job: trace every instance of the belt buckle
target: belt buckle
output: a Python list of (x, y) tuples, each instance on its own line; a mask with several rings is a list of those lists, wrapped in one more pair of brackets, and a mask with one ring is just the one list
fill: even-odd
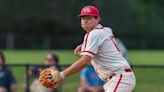
[(132, 72), (133, 70), (129, 68), (130, 69), (125, 69), (125, 72)]

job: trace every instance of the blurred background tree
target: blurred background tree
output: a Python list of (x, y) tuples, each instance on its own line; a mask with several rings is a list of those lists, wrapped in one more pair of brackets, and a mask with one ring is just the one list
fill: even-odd
[(164, 0), (125, 0), (127, 1), (119, 0), (91, 0), (87, 1), (81, 0), (71, 0), (67, 1), (57, 0), (0, 0), (0, 13), (1, 11), (0, 18), (0, 44), (1, 42), (0, 48), (13, 49), (67, 49), (74, 48), (74, 46), (78, 44), (82, 41), (84, 33), (80, 26), (80, 19), (76, 17), (80, 13), (80, 9), (85, 5), (94, 5), (98, 7), (100, 11), (102, 18), (102, 24), (112, 27), (114, 34), (118, 37), (124, 42), (128, 49), (164, 49), (164, 42), (163, 44), (164, 37), (164, 11), (163, 13), (164, 7)]

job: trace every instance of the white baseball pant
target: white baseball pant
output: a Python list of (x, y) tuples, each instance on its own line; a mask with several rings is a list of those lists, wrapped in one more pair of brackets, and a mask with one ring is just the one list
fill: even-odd
[(133, 72), (123, 72), (115, 75), (111, 78), (104, 84), (104, 88), (105, 92), (132, 92), (134, 90), (136, 83), (136, 79)]

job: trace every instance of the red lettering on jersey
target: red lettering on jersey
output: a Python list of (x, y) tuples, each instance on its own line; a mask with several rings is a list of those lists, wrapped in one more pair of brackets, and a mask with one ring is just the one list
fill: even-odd
[(114, 44), (117, 50), (117, 51), (121, 52), (120, 51), (116, 43), (114, 35), (110, 36), (110, 38)]

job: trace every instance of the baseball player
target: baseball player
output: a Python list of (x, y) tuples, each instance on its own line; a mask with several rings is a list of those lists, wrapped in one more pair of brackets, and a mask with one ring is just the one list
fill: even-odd
[[(59, 73), (55, 78), (56, 81), (62, 81), (64, 78), (74, 74), (80, 71), (91, 63), (99, 76), (102, 80), (106, 82), (104, 85), (104, 88), (105, 92), (132, 92), (135, 87), (136, 81), (133, 71), (130, 66), (126, 59), (122, 56), (119, 49), (117, 45), (111, 28), (105, 27), (103, 27), (100, 23), (99, 25), (100, 20), (100, 16), (99, 11), (96, 7), (92, 6), (85, 6), (84, 9), (83, 7), (79, 16), (81, 20), (81, 26), (86, 32), (86, 34), (84, 38), (83, 43), (75, 48), (74, 53), (76, 55), (77, 55), (81, 57), (69, 67)], [(40, 77), (43, 78), (45, 77)]]

